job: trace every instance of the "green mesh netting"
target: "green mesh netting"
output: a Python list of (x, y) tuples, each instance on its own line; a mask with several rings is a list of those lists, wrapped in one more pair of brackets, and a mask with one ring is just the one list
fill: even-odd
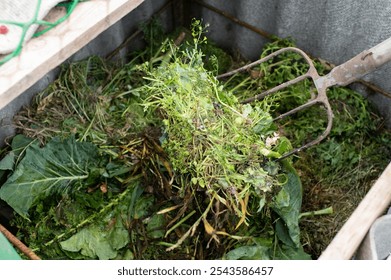
[[(12, 32), (12, 28), (15, 27), (20, 28), (22, 31), (17, 39), (17, 43), (15, 47), (11, 52), (7, 54), (2, 57), (0, 55), (0, 65), (5, 63), (14, 57), (20, 54), (21, 51), (26, 40), (29, 37), (28, 32), (32, 26), (43, 26), (44, 28), (38, 32), (34, 33), (31, 37), (37, 37), (45, 33), (54, 27), (66, 20), (73, 11), (77, 4), (82, 1), (78, 0), (72, 0), (64, 2), (60, 1), (57, 1), (57, 6), (62, 6), (66, 8), (66, 13), (64, 16), (53, 22), (42, 20), (43, 16), (40, 12), (42, 7), (42, 2), (46, 0), (37, 0), (34, 12), (31, 17), (27, 20), (21, 21), (0, 18), (0, 46), (5, 44), (5, 38), (1, 38), (1, 36), (6, 36), (8, 32)], [(19, 15), (23, 13), (23, 11), (12, 11), (12, 5), (5, 2), (3, 2), (4, 7), (2, 7), (3, 13), (6, 14), (8, 8), (8, 15)]]

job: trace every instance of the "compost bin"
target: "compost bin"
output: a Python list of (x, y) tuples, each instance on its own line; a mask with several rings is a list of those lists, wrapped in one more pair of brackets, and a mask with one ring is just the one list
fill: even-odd
[[(25, 107), (29, 105), (37, 94), (45, 90), (60, 74), (65, 65), (94, 56), (110, 60), (128, 63), (129, 53), (144, 49), (148, 43), (142, 28), (154, 19), (158, 20), (160, 28), (167, 34), (181, 27), (188, 28), (194, 19), (202, 19), (202, 25), (208, 25), (205, 35), (217, 46), (243, 64), (258, 59), (264, 47), (270, 43), (279, 40), (285, 44), (290, 44), (288, 37), (301, 49), (307, 53), (327, 71), (391, 36), (387, 21), (391, 6), (385, 1), (378, 5), (370, 5), (363, 1), (346, 1), (342, 4), (337, 1), (328, 1), (314, 5), (300, 0), (279, 2), (271, 1), (199, 1), (165, 0), (153, 1), (131, 0), (96, 1), (92, 0), (77, 4), (69, 18), (44, 34), (33, 39), (25, 44), (20, 53), (0, 66), (0, 118), (1, 122), (0, 139), (3, 146), (12, 142), (12, 138), (18, 131), (13, 119)], [(340, 144), (329, 138), (331, 150), (327, 150), (328, 157), (316, 162), (324, 169), (335, 174), (330, 185), (321, 184), (325, 179), (313, 178), (302, 179), (304, 192), (303, 202), (306, 206), (305, 220), (300, 223), (306, 235), (316, 235), (318, 241), (328, 233), (330, 245), (311, 248), (322, 259), (349, 259), (355, 256), (356, 251), (375, 220), (387, 211), (391, 198), (391, 167), (384, 165), (381, 171), (378, 166), (362, 170), (362, 162), (367, 160), (363, 155), (350, 155), (352, 168), (350, 173), (338, 166), (338, 155), (342, 154)], [(366, 134), (376, 134), (391, 127), (391, 81), (388, 77), (391, 67), (389, 63), (351, 86), (369, 101), (377, 109), (364, 117), (369, 119), (379, 111), (383, 118), (376, 117), (376, 125)], [(362, 179), (342, 181), (353, 185), (332, 190), (331, 185), (336, 184), (344, 178), (356, 176), (358, 171), (365, 172), (365, 186)], [(219, 240), (212, 226), (204, 218), (196, 221), (194, 225), (203, 222), (206, 233), (212, 236), (208, 245)], [(16, 236), (17, 232), (7, 221), (12, 215), (3, 202), (1, 206), (2, 221)], [(371, 153), (386, 162), (391, 159), (390, 148)], [(340, 200), (334, 207), (334, 214), (327, 213), (318, 220), (319, 210), (332, 206), (336, 198)], [(243, 204), (247, 204), (248, 198), (237, 203), (243, 216), (234, 226), (240, 227), (245, 219)], [(363, 127), (353, 125), (357, 120), (352, 118), (350, 128), (338, 127), (341, 131), (335, 133), (343, 135), (345, 129), (359, 130)], [(316, 167), (302, 164), (297, 168), (300, 176)], [(344, 102), (337, 103), (343, 108), (354, 98), (349, 96), (350, 91), (344, 91)], [(356, 257), (368, 256), (365, 251), (374, 250), (371, 244), (369, 249), (362, 245)], [(388, 246), (390, 242), (380, 235), (375, 246)], [(94, 153), (89, 147), (79, 145), (80, 154)], [(222, 102), (212, 104), (215, 114), (219, 116)], [(185, 210), (179, 220), (188, 221), (194, 212), (185, 215)], [(155, 215), (145, 219), (146, 229), (148, 221), (159, 222)], [(192, 183), (204, 184), (201, 178), (193, 178)], [(171, 205), (161, 211), (173, 211), (177, 206)], [(163, 156), (160, 163), (170, 171)], [(156, 229), (153, 233), (156, 238), (163, 234)], [(357, 106), (364, 106), (365, 101), (357, 100)], [(389, 227), (381, 227), (382, 232), (391, 231)], [(229, 235), (224, 230), (218, 231), (221, 236)], [(106, 192), (106, 186), (98, 185), (102, 192)], [(116, 220), (111, 220), (111, 227), (116, 228)], [(319, 221), (324, 221), (328, 227), (320, 226)], [(51, 147), (56, 149), (58, 142), (53, 142)], [(362, 142), (362, 151), (369, 142)], [(331, 242), (330, 233), (337, 236)], [(391, 144), (384, 136), (383, 143)], [(267, 167), (272, 170), (275, 165), (271, 164)], [(81, 224), (74, 231), (83, 229)], [(302, 238), (304, 243), (311, 239)], [(270, 136), (268, 141), (276, 141)], [(252, 75), (259, 75), (255, 70)], [(346, 200), (347, 207), (342, 207)], [(145, 200), (146, 205), (152, 203)], [(315, 152), (311, 157), (317, 157)], [(292, 63), (298, 62), (293, 58)], [(234, 239), (239, 237), (231, 235)]]

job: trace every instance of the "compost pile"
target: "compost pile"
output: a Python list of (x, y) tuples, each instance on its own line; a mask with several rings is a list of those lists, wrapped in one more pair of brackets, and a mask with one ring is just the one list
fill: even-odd
[[(286, 159), (275, 161), (293, 147), (285, 135), (296, 135), (297, 144), (320, 132), (324, 124), (318, 110), (310, 110), (290, 128), (273, 123), (271, 114), (286, 109), (283, 104), (294, 104), (300, 102), (309, 85), (305, 83), (293, 86), (288, 95), (283, 93), (255, 103), (243, 105), (239, 101), (306, 69), (294, 55), (263, 65), (249, 73), (238, 74), (227, 81), (218, 81), (215, 76), (240, 63), (206, 40), (200, 21), (195, 20), (188, 34), (164, 36), (156, 27), (145, 30), (149, 45), (144, 51), (132, 54), (130, 61), (122, 67), (97, 57), (67, 65), (54, 83), (37, 96), (33, 105), (21, 111), (14, 119), (19, 131), (2, 152), (0, 164), (0, 198), (13, 208), (15, 215), (11, 223), (17, 230), (18, 237), (40, 256), (47, 259), (306, 259), (311, 256), (303, 251), (303, 244), (308, 242), (300, 232), (299, 220), (309, 214), (302, 213), (302, 185), (297, 170), (302, 174), (307, 167), (299, 160)], [(267, 45), (262, 56), (291, 42), (284, 40)], [(327, 201), (312, 206), (310, 214), (329, 206)], [(314, 155), (315, 151), (302, 156), (305, 160), (312, 157), (320, 161), (336, 159), (332, 156), (327, 160)], [(381, 133), (376, 148), (382, 147), (389, 139)], [(369, 112), (358, 107), (357, 111), (373, 120)], [(300, 126), (307, 127), (310, 121), (310, 130), (301, 134)], [(373, 126), (366, 129), (365, 134), (377, 129), (375, 121)], [(364, 101), (353, 94), (355, 102), (367, 105)], [(348, 133), (345, 127), (338, 132), (338, 125), (335, 134)], [(378, 162), (374, 168), (381, 170), (383, 162)], [(336, 147), (342, 149), (342, 145), (333, 140)], [(313, 172), (305, 179), (314, 180)], [(347, 96), (352, 94), (349, 90), (343, 89)], [(356, 156), (351, 154), (352, 166)]]

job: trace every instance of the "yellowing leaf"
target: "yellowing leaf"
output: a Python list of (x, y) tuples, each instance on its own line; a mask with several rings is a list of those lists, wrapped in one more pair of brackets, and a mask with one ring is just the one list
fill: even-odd
[(237, 229), (239, 228), (241, 224), (246, 222), (247, 210), (247, 206), (249, 198), (249, 192), (247, 192), (245, 196), (244, 201), (243, 199), (239, 199), (239, 202), (241, 206), (241, 211), (242, 215), (235, 229)]
[(176, 209), (182, 206), (183, 205), (174, 205), (176, 206), (169, 207), (161, 210), (156, 213), (158, 214), (162, 214), (167, 213)]
[(206, 218), (203, 218), (204, 227), (206, 232), (210, 235), (214, 235), (215, 234), (215, 230), (210, 224), (207, 220)]
[(216, 230), (212, 227), (205, 217), (203, 217), (203, 221), (205, 230), (210, 236), (211, 234), (211, 238), (215, 240), (218, 244), (219, 242), (219, 240), (216, 234)]

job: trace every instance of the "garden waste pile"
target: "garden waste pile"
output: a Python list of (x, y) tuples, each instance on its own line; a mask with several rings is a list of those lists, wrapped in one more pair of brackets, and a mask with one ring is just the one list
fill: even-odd
[[(368, 104), (358, 95), (347, 89), (340, 89), (335, 98), (355, 103), (348, 105), (339, 100), (336, 118), (352, 118), (350, 130), (337, 125), (327, 145), (313, 148), (299, 158), (275, 160), (292, 148), (291, 137), (298, 143), (306, 140), (322, 130), (321, 110), (310, 110), (297, 120), (288, 120), (282, 126), (273, 122), (272, 114), (306, 98), (308, 82), (293, 86), (290, 90), (251, 104), (240, 104), (241, 100), (294, 75), (306, 69), (294, 54), (258, 67), (251, 72), (238, 74), (226, 81), (217, 80), (216, 75), (242, 63), (207, 41), (204, 29), (198, 20), (194, 20), (190, 31), (165, 36), (155, 25), (144, 30), (148, 45), (146, 50), (131, 54), (129, 62), (122, 66), (95, 56), (65, 66), (58, 79), (36, 98), (32, 106), (24, 109), (15, 118), (18, 133), (1, 152), (0, 171), (0, 196), (15, 212), (11, 224), (20, 239), (43, 259), (310, 259), (318, 249), (305, 247), (313, 241), (309, 235), (317, 236), (307, 224), (301, 232), (299, 222), (321, 213), (330, 213), (330, 201), (303, 203), (307, 213), (302, 213), (303, 192), (301, 181), (311, 184), (321, 174), (320, 167), (305, 166), (305, 162), (324, 162), (323, 168), (344, 173), (349, 166), (357, 166), (369, 147), (391, 154), (386, 145), (391, 138), (386, 132), (378, 132), (379, 137), (369, 143), (364, 136), (379, 130), (380, 118), (361, 109)], [(359, 170), (376, 177), (375, 170), (381, 171), (385, 163), (369, 151), (369, 165)], [(358, 135), (360, 155), (352, 151), (349, 159), (342, 158), (346, 149), (351, 149), (351, 144), (339, 142), (339, 138), (349, 141), (348, 133)], [(262, 55), (291, 43), (288, 39), (268, 44)], [(357, 107), (355, 113), (362, 115), (358, 121), (347, 108)], [(367, 177), (356, 175), (357, 181)]]

